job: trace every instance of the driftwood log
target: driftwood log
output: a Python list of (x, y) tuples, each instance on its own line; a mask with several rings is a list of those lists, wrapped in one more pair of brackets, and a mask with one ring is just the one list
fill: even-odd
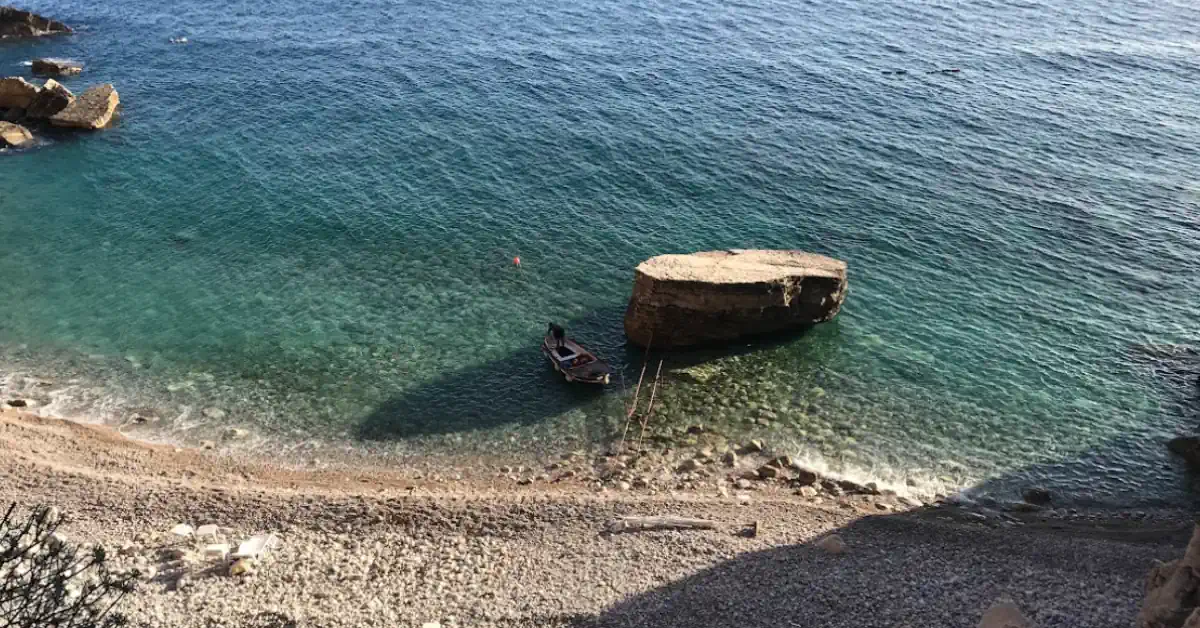
[(610, 521), (606, 526), (606, 532), (610, 534), (658, 530), (707, 530), (716, 529), (717, 525), (714, 521), (702, 519), (670, 516), (625, 516)]

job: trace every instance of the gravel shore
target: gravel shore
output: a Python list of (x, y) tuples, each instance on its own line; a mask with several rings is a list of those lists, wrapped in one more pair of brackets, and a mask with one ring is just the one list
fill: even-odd
[[(988, 519), (933, 505), (896, 513), (868, 501), (845, 499), (812, 503), (782, 491), (756, 490), (750, 496), (686, 490), (650, 492), (603, 490), (583, 480), (527, 483), (470, 472), (462, 479), (438, 481), (406, 468), (285, 469), (268, 461), (131, 441), (109, 429), (7, 411), (0, 414), (0, 502), (55, 505), (68, 521), (62, 530), (71, 542), (98, 542), (117, 549), (118, 561), (152, 574), (120, 608), (140, 626), (516, 626), (805, 626), (974, 626), (996, 598), (1009, 597), (1039, 626), (1131, 626), (1142, 597), (1144, 576), (1155, 560), (1177, 558), (1191, 531), (1187, 521), (1077, 523)], [(192, 554), (206, 543), (172, 536), (168, 531), (177, 524), (218, 524), (233, 545), (255, 533), (275, 533), (281, 542), (248, 576), (229, 576), (228, 562)], [(672, 515), (712, 520), (716, 529), (605, 534), (609, 521), (625, 515)], [(845, 553), (829, 553), (816, 543), (832, 533), (845, 540)]]

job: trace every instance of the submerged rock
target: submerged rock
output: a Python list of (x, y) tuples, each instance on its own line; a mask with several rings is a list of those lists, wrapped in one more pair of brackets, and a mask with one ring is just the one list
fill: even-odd
[(64, 86), (53, 79), (47, 79), (43, 86), (32, 100), (26, 111), (26, 116), (31, 119), (38, 120), (48, 119), (61, 112), (74, 102), (75, 96)]
[(13, 39), (35, 37), (72, 32), (70, 28), (60, 22), (46, 18), (30, 12), (22, 11), (12, 7), (0, 7), (0, 39)]
[(798, 251), (774, 250), (730, 250), (702, 252), (686, 255), (660, 255), (644, 262), (637, 267), (633, 292), (625, 316), (625, 331), (630, 341), (637, 345), (666, 349), (730, 341), (741, 337), (794, 329), (830, 320), (839, 312), (846, 293), (846, 263), (829, 257)]
[(1041, 487), (1030, 487), (1023, 492), (1023, 500), (1029, 504), (1043, 506), (1051, 503), (1053, 496), (1049, 490)]
[(81, 73), (83, 69), (83, 65), (77, 62), (67, 59), (49, 58), (34, 59), (31, 64), (31, 69), (34, 74), (45, 76), (64, 76), (77, 75)]
[(110, 123), (119, 104), (119, 96), (112, 84), (104, 84), (89, 88), (62, 111), (50, 118), (51, 125), (62, 127), (77, 128), (93, 130), (103, 128)]
[(1200, 437), (1190, 436), (1182, 436), (1171, 439), (1167, 445), (1169, 450), (1182, 458), (1192, 470), (1200, 471)]
[(0, 78), (0, 108), (8, 108), (27, 109), (34, 98), (38, 93), (38, 88), (21, 77)]

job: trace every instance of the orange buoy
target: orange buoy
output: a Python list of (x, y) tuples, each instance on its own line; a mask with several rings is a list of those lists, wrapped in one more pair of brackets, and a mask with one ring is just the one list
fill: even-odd
[(513, 263), (516, 267), (521, 265), (521, 261), (519, 256), (515, 256), (513, 259)]

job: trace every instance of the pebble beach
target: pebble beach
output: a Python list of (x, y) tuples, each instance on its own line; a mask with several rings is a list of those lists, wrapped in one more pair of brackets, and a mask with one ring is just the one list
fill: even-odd
[[(1135, 522), (1119, 518), (1074, 521), (1031, 511), (995, 516), (941, 502), (913, 506), (882, 496), (807, 497), (778, 484), (758, 483), (746, 490), (642, 488), (609, 488), (558, 467), (530, 482), (493, 469), (464, 469), (434, 464), (382, 469), (347, 466), (316, 471), (283, 467), (273, 461), (133, 441), (108, 428), (38, 417), (9, 408), (0, 415), (0, 502), (54, 506), (63, 514), (62, 532), (71, 543), (101, 543), (114, 550), (116, 565), (142, 570), (144, 582), (118, 608), (138, 626), (414, 626), (974, 626), (996, 600), (1012, 600), (1036, 626), (1130, 626), (1139, 608), (1145, 574), (1155, 562), (1179, 555), (1192, 525), (1185, 515)], [(229, 575), (230, 562), (200, 556), (203, 540), (171, 534), (178, 525), (217, 525), (233, 545), (256, 534), (275, 534), (279, 543), (244, 575)], [(610, 532), (613, 520), (637, 516), (687, 517), (711, 522), (711, 529)]]

